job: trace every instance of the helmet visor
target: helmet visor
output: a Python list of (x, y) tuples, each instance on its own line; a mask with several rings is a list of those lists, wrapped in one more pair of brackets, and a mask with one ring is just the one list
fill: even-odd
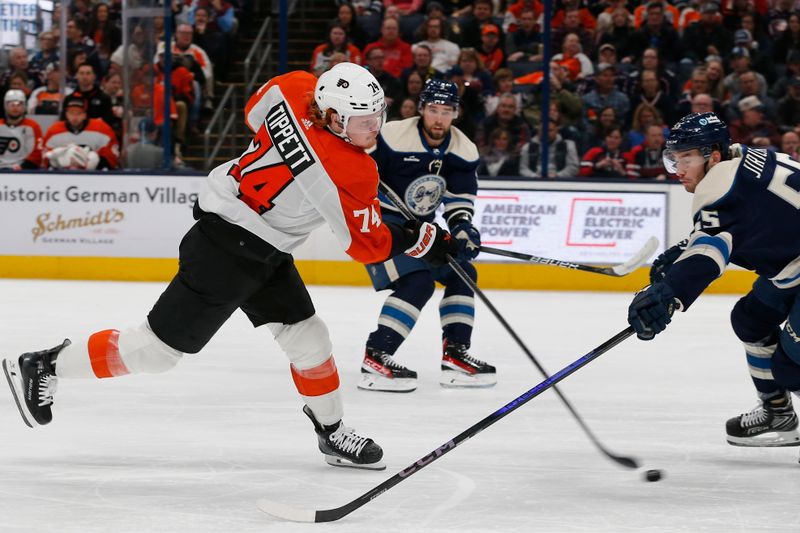
[(663, 153), (662, 159), (666, 170), (671, 174), (685, 173), (692, 168), (703, 166), (710, 157), (710, 153), (706, 155), (704, 154), (693, 153), (693, 151), (675, 151), (667, 149)]
[(376, 132), (380, 130), (385, 120), (385, 111), (379, 111), (368, 115), (352, 116), (348, 118), (346, 129), (348, 133), (356, 134), (360, 134)]

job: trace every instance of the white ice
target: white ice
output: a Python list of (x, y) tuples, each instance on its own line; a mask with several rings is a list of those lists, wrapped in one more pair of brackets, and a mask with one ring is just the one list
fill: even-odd
[[(483, 305), (479, 304), (472, 353), (498, 366), (499, 385), (489, 390), (444, 390), (438, 385), (439, 337), (437, 307), (431, 301), (397, 359), (420, 372), (419, 390), (406, 396), (356, 390), (364, 340), (373, 327), (384, 296), (365, 288), (310, 287), (318, 312), (330, 326), (345, 398), (346, 422), (383, 445), (388, 468), (384, 473), (335, 468), (324, 463), (309, 421), (302, 415), (286, 361), (266, 329), (254, 330), (238, 312), (199, 355), (189, 356), (169, 374), (101, 380), (60, 380), (51, 426), (32, 429), (25, 427), (3, 382), (0, 386), (0, 532), (403, 532), (800, 531), (800, 471), (797, 448), (751, 449), (728, 446), (724, 437), (724, 421), (756, 404), (742, 350), (728, 323), (734, 296), (703, 296), (690, 311), (677, 317), (666, 333), (649, 343), (629, 339), (564, 381), (561, 388), (608, 449), (641, 459), (643, 471), (622, 469), (598, 453), (551, 391), (538, 397), (352, 514), (333, 524), (286, 524), (260, 512), (255, 505), (260, 497), (311, 509), (338, 507), (364, 493), (540, 382), (543, 378)], [(0, 284), (0, 354), (8, 358), (98, 330), (139, 324), (165, 284), (2, 280)], [(488, 295), (551, 373), (567, 365), (624, 328), (628, 294), (487, 291)], [(665, 478), (656, 484), (642, 481), (644, 468), (664, 468)]]

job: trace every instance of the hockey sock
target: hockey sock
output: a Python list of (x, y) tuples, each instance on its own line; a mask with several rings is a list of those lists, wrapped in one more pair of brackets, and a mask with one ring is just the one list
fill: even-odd
[(417, 271), (403, 276), (395, 282), (395, 291), (386, 299), (379, 316), (377, 329), (370, 334), (366, 345), (392, 355), (408, 336), (419, 318), (421, 310), (433, 294), (434, 283), (429, 271)]
[(336, 424), (343, 417), (343, 407), (341, 397), (338, 390), (340, 382), (334, 359), (331, 355), (324, 363), (314, 367), (300, 370), (292, 363), (291, 368), (292, 377), (298, 391), (319, 422), (326, 426)]
[[(439, 311), (443, 334), (443, 338), (469, 346), (474, 322), (474, 296), (472, 290), (454, 273), (447, 276), (444, 296), (439, 305)], [(477, 277), (477, 272), (471, 263), (461, 265), (474, 281)]]

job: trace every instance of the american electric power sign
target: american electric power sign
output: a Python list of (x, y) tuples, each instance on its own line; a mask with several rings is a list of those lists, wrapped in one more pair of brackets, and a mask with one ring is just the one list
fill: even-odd
[[(662, 251), (666, 236), (667, 218), (666, 193), (659, 193), (560, 191), (517, 191), (479, 190), (473, 222), (480, 231), (483, 245), (563, 260), (590, 263), (607, 263), (624, 261), (641, 249), (650, 236), (656, 236), (661, 244), (658, 252)], [(494, 259), (483, 253), (480, 260)]]

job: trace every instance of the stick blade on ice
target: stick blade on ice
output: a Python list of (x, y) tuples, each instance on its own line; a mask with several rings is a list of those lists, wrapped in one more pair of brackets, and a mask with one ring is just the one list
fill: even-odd
[(313, 523), (316, 521), (316, 510), (300, 509), (276, 502), (265, 499), (261, 499), (257, 501), (258, 507), (261, 511), (270, 515), (284, 520), (296, 522)]
[(612, 268), (615, 274), (619, 276), (623, 276), (632, 272), (644, 264), (656, 251), (659, 245), (659, 240), (655, 236), (651, 236), (640, 251), (625, 262)]

